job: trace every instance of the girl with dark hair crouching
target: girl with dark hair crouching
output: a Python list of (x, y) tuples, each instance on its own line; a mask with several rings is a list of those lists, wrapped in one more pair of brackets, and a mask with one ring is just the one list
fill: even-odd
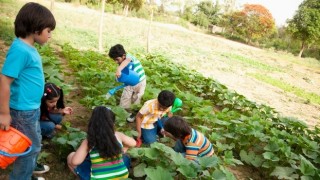
[(40, 107), (41, 111), (40, 122), (41, 132), (42, 136), (49, 138), (52, 138), (54, 134), (54, 130), (57, 129), (61, 129), (61, 124), (60, 124), (62, 120), (64, 115), (68, 115), (72, 114), (73, 109), (70, 107), (65, 107), (63, 90), (59, 87), (56, 85), (52, 83), (46, 83), (44, 88), (44, 92), (41, 101), (41, 105)]
[(129, 174), (128, 169), (130, 165), (130, 160), (128, 156), (124, 154), (128, 148), (136, 146), (136, 141), (132, 138), (120, 132), (115, 131), (115, 114), (110, 109), (103, 106), (97, 106), (93, 111), (88, 126), (87, 137), (81, 144), (77, 151), (69, 154), (67, 160), (68, 165), (71, 171), (81, 179), (85, 180), (90, 179), (123, 179), (127, 178)]

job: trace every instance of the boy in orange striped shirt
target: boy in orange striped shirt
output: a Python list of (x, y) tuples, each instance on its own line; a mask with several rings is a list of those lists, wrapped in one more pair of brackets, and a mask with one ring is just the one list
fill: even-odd
[(170, 91), (166, 90), (162, 90), (159, 94), (157, 99), (153, 99), (146, 102), (145, 103), (136, 116), (136, 126), (138, 134), (137, 139), (141, 139), (142, 140), (144, 144), (150, 144), (156, 141), (157, 139), (157, 134), (161, 133), (162, 135), (164, 132), (162, 122), (166, 120), (167, 118), (163, 118), (164, 114), (168, 114), (168, 117), (172, 117), (171, 109), (173, 104), (176, 97), (175, 94)]
[(208, 157), (212, 156), (214, 152), (213, 147), (210, 141), (201, 133), (190, 127), (188, 124), (182, 117), (178, 116), (174, 116), (170, 118), (164, 123), (164, 128), (166, 135), (176, 140), (177, 140), (174, 149), (177, 152), (183, 153), (186, 159), (197, 161), (197, 158), (200, 157), (208, 156)]

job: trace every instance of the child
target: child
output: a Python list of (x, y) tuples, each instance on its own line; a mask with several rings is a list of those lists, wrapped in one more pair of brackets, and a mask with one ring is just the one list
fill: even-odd
[(72, 112), (72, 108), (70, 107), (65, 107), (64, 103), (63, 94), (63, 90), (54, 84), (52, 83), (46, 83), (45, 86), (43, 95), (41, 101), (41, 111), (40, 122), (41, 132), (42, 136), (49, 138), (53, 138), (54, 129), (61, 129), (61, 125), (60, 124), (64, 115), (66, 114), (70, 115)]
[(168, 118), (172, 116), (171, 110), (171, 106), (173, 105), (175, 98), (175, 94), (170, 91), (166, 90), (162, 90), (159, 94), (157, 99), (153, 99), (146, 102), (145, 103), (138, 113), (136, 117), (136, 126), (138, 134), (137, 139), (139, 140), (141, 139), (144, 144), (150, 144), (156, 141), (157, 139), (157, 134), (159, 134), (159, 132), (163, 133), (162, 121), (164, 121), (164, 119), (160, 119), (166, 114), (168, 114)]
[(212, 145), (208, 139), (201, 133), (190, 127), (188, 124), (182, 117), (178, 116), (174, 116), (170, 118), (164, 123), (164, 126), (165, 134), (170, 137), (177, 140), (174, 149), (177, 152), (183, 153), (187, 159), (197, 161), (197, 157), (210, 156), (212, 156), (214, 152)]
[(115, 127), (114, 125), (115, 119), (115, 115), (110, 109), (103, 106), (99, 106), (93, 109), (92, 115), (89, 121), (87, 135), (87, 139), (84, 140), (79, 147), (76, 152), (73, 152), (68, 155), (67, 162), (70, 169), (74, 174), (78, 175), (80, 179), (90, 179), (90, 167), (91, 169), (91, 179), (120, 179), (128, 177), (128, 168), (130, 165), (130, 160), (127, 155), (124, 154), (128, 148), (136, 146), (136, 142), (133, 138), (129, 137), (124, 134), (120, 132), (115, 131)]
[[(47, 8), (37, 3), (30, 2), (24, 5), (17, 14), (14, 24), (16, 37), (7, 53), (0, 77), (0, 129), (7, 131), (10, 125), (26, 135), (32, 142), (32, 151), (27, 155), (18, 157), (14, 163), (13, 168), (10, 174), (10, 179), (28, 179), (31, 177), (36, 164), (36, 159), (41, 149), (41, 133), (39, 120), (40, 116), (40, 105), (44, 87), (44, 76), (41, 57), (34, 46), (35, 43), (42, 45), (46, 43), (51, 36), (51, 31), (55, 30), (56, 22), (54, 16)], [(46, 172), (49, 168), (45, 168), (42, 172)]]
[[(114, 46), (109, 50), (109, 57), (116, 61), (119, 65), (116, 71), (116, 76), (118, 79), (121, 75), (121, 71), (131, 62), (133, 62), (133, 70), (139, 75), (140, 79), (138, 84), (134, 86), (126, 86), (123, 91), (120, 101), (120, 106), (125, 109), (129, 112), (129, 111), (131, 104), (139, 104), (144, 93), (146, 86), (146, 77), (145, 72), (139, 60), (130, 54), (126, 53), (126, 52), (123, 46), (119, 44), (118, 44)], [(129, 122), (134, 122), (135, 119), (133, 114), (131, 114), (129, 118), (127, 118), (128, 123)]]

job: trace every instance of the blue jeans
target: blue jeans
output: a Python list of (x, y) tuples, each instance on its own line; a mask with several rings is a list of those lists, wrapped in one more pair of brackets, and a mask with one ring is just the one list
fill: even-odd
[(51, 119), (52, 120), (41, 120), (40, 122), (41, 132), (42, 136), (51, 137), (53, 136), (53, 134), (55, 127), (56, 124), (60, 124), (62, 120), (63, 117), (62, 114), (58, 114), (50, 113), (49, 115)]
[(41, 149), (41, 140), (42, 140), (39, 120), (40, 118), (40, 109), (33, 110), (27, 111), (22, 111), (10, 109), (10, 114), (12, 118), (11, 126), (15, 128), (28, 137), (32, 142), (32, 149), (30, 153), (24, 156), (21, 156), (16, 159), (13, 165), (13, 169), (10, 174), (9, 179), (12, 180), (23, 180), (30, 179), (36, 164), (37, 157)]
[[(161, 130), (161, 126), (160, 128), (157, 122), (153, 123), (154, 127), (153, 129), (145, 129), (141, 128), (141, 138), (143, 143), (148, 145), (157, 141), (157, 135), (163, 136), (162, 135), (160, 132)], [(163, 117), (165, 118), (160, 119), (162, 125), (163, 124), (168, 120), (168, 117)]]

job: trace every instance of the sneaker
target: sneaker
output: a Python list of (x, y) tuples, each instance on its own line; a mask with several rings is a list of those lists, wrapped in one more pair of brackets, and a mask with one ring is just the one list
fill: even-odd
[(31, 179), (32, 180), (45, 180), (45, 178), (41, 177), (32, 176)]
[(44, 165), (37, 163), (37, 164), (33, 172), (35, 174), (42, 174), (48, 172), (50, 170), (49, 166), (45, 165)]
[(131, 123), (135, 121), (135, 115), (131, 114), (126, 120)]

